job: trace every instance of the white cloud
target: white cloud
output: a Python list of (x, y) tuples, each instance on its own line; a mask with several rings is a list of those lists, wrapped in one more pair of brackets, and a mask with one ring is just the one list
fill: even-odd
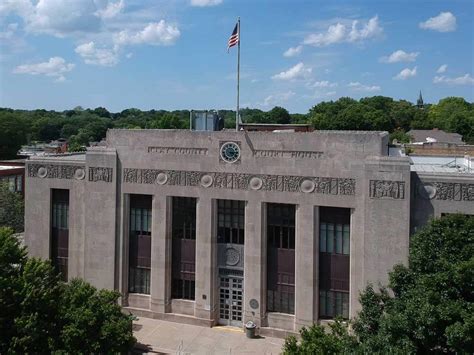
[(326, 46), (332, 44), (341, 42), (345, 39), (346, 33), (346, 28), (342, 23), (338, 23), (335, 25), (330, 25), (326, 33), (311, 34), (305, 38), (303, 43), (308, 45), (321, 46)]
[(446, 72), (448, 66), (445, 64), (442, 65), (437, 69), (436, 73), (440, 73), (439, 74)]
[(210, 6), (214, 6), (218, 5), (222, 3), (222, 0), (191, 0), (191, 6), (203, 7)]
[(281, 72), (272, 76), (272, 79), (277, 80), (293, 80), (307, 77), (311, 74), (312, 70), (313, 69), (306, 66), (301, 62), (299, 62), (299, 63), (292, 67), (286, 71)]
[(452, 85), (474, 85), (474, 79), (470, 74), (466, 74), (464, 75), (459, 77), (453, 78), (444, 76), (435, 76), (433, 80), (433, 83), (442, 83)]
[(289, 49), (285, 51), (283, 55), (286, 57), (293, 57), (298, 55), (302, 52), (303, 46), (301, 45), (299, 45), (295, 47), (290, 47)]
[(402, 50), (398, 50), (387, 56), (381, 57), (380, 60), (382, 62), (387, 63), (408, 62), (414, 62), (419, 54), (419, 52), (414, 52), (408, 53)]
[[(181, 36), (177, 25), (168, 23), (163, 19), (159, 21), (154, 20), (163, 14), (156, 5), (130, 6), (125, 14), (125, 0), (0, 0), (0, 16), (20, 16), (22, 27), (19, 32), (29, 34), (45, 34), (61, 38), (72, 38), (78, 48), (76, 52), (82, 56), (88, 64), (111, 65), (118, 63), (120, 55), (127, 53), (122, 47), (129, 45), (171, 45)], [(11, 36), (11, 32), (0, 34), (1, 37)], [(90, 45), (82, 47), (81, 46), (92, 42), (94, 49)], [(1, 45), (5, 45), (5, 39)]]
[(333, 88), (338, 86), (338, 84), (337, 83), (333, 83), (328, 81), (316, 81), (310, 85), (310, 87), (319, 88)]
[(412, 69), (406, 68), (401, 71), (392, 79), (401, 80), (405, 80), (411, 77), (412, 77), (416, 76), (417, 72), (417, 68), (416, 66)]
[(51, 57), (48, 62), (45, 62), (33, 64), (27, 64), (21, 65), (16, 67), (13, 72), (17, 74), (43, 75), (56, 78), (56, 81), (64, 81), (65, 79), (64, 74), (71, 71), (76, 64), (68, 63), (61, 57)]
[(18, 28), (18, 24), (16, 23), (11, 23), (7, 25), (5, 31), (0, 32), (0, 40), (4, 41), (13, 39), (15, 35)]
[(150, 23), (140, 31), (134, 32), (127, 30), (122, 31), (117, 34), (114, 39), (116, 44), (121, 45), (136, 45), (140, 44), (157, 45), (173, 45), (180, 36), (180, 31), (176, 26), (167, 24), (165, 20), (162, 20), (157, 23)]
[(96, 15), (104, 19), (108, 19), (112, 18), (116, 16), (123, 10), (124, 6), (124, 0), (120, 0), (116, 2), (109, 2), (105, 7), (100, 9), (95, 12)]
[(287, 91), (289, 92), (280, 93), (272, 95), (267, 96), (262, 103), (257, 104), (265, 107), (278, 105), (283, 103), (287, 101), (295, 95), (296, 94), (292, 91)]
[(372, 92), (380, 91), (381, 89), (381, 87), (376, 85), (371, 85), (373, 86), (361, 84), (360, 82), (350, 82), (347, 86), (352, 89), (357, 91)]
[(436, 31), (441, 32), (451, 32), (456, 30), (456, 17), (450, 12), (441, 12), (438, 16), (432, 17), (426, 21), (419, 24), (419, 27), (423, 29), (427, 29)]
[(368, 22), (364, 24), (359, 28), (359, 21), (355, 20), (352, 24), (352, 28), (349, 34), (349, 42), (359, 42), (364, 40), (378, 37), (382, 35), (383, 31), (379, 24), (378, 16), (373, 16)]
[(115, 47), (111, 49), (103, 48), (97, 48), (96, 44), (92, 41), (90, 42), (81, 44), (75, 48), (75, 52), (79, 54), (84, 60), (86, 64), (90, 64), (102, 66), (112, 66), (118, 63), (119, 60), (118, 55), (118, 49), (119, 48)]
[(29, 32), (36, 33), (47, 33), (59, 37), (63, 37), (81, 32), (95, 32), (100, 30), (101, 24), (101, 19), (95, 14), (99, 9), (93, 0), (86, 0), (82, 1), (74, 0), (39, 0), (36, 5), (32, 5), (31, 11), (23, 15), (26, 24), (26, 28)]
[(378, 16), (374, 16), (366, 22), (362, 22), (358, 20), (352, 21), (351, 28), (346, 24), (340, 22), (329, 26), (326, 32), (308, 35), (304, 40), (302, 44), (317, 46), (317, 47), (346, 42), (353, 43), (359, 43), (370, 39), (374, 39), (381, 36), (383, 33), (383, 29), (379, 23)]

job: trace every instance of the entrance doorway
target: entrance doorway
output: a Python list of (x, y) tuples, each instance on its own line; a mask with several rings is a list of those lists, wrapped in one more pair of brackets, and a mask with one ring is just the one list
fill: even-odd
[(241, 327), (242, 325), (243, 282), (243, 278), (231, 276), (220, 276), (219, 301), (219, 324)]

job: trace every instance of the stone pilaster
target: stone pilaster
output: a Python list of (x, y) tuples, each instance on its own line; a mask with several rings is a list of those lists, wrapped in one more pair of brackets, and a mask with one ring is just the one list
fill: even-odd
[(170, 308), (171, 290), (171, 235), (170, 231), (171, 223), (171, 198), (158, 195), (153, 196), (152, 215), (151, 269), (151, 310), (155, 312), (162, 313), (169, 312)]
[(119, 286), (119, 291), (122, 295), (121, 300), (121, 306), (128, 306), (128, 288), (129, 266), (129, 241), (130, 219), (130, 194), (123, 194), (121, 201), (120, 216), (121, 219), (119, 247), (119, 260), (118, 268)]
[(244, 323), (250, 320), (254, 321), (259, 327), (266, 324), (265, 316), (266, 312), (266, 236), (265, 230), (266, 226), (265, 219), (266, 217), (265, 204), (260, 201), (251, 200), (247, 202), (245, 212), (245, 236), (244, 253), (245, 257), (244, 266)]
[(296, 239), (295, 262), (295, 329), (297, 330), (303, 326), (310, 325), (316, 320), (314, 318), (317, 314), (316, 307), (317, 303), (316, 300), (318, 280), (316, 271), (317, 267), (318, 233), (317, 222), (319, 209), (311, 205), (302, 204), (298, 206), (296, 213)]
[(199, 318), (210, 320), (214, 320), (218, 302), (217, 296), (217, 287), (216, 262), (217, 258), (216, 237), (216, 201), (208, 197), (200, 197), (197, 202), (196, 219), (196, 272), (195, 276), (196, 280), (195, 285), (195, 316)]

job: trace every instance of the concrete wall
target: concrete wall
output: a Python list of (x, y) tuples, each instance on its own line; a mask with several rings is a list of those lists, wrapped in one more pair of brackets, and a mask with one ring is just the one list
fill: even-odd
[(411, 213), (410, 224), (411, 232), (414, 233), (428, 222), (432, 218), (439, 217), (443, 214), (456, 213), (460, 213), (474, 215), (474, 174), (420, 173), (412, 172), (411, 205)]
[[(27, 177), (26, 204), (26, 239), (31, 255), (49, 258), (50, 188), (67, 188), (71, 190), (71, 209), (70, 274), (83, 277), (98, 287), (120, 290), (123, 294), (122, 303), (154, 317), (211, 325), (218, 319), (218, 290), (216, 228), (216, 199), (246, 200), (244, 283), (244, 321), (253, 320), (260, 325), (293, 331), (318, 319), (318, 284), (319, 206), (351, 208), (350, 316), (354, 316), (358, 309), (358, 292), (369, 282), (387, 282), (387, 272), (395, 263), (407, 261), (410, 211), (410, 176), (408, 158), (387, 158), (387, 134), (379, 132), (316, 132), (308, 133), (232, 132), (203, 132), (144, 130), (110, 130), (107, 134), (107, 147), (88, 150), (85, 161), (78, 163), (86, 172), (86, 178), (41, 178), (34, 172)], [(266, 203), (288, 203), (297, 205), (296, 226), (296, 275), (295, 315), (266, 313)], [(172, 196), (197, 197), (196, 284), (196, 301), (170, 300), (171, 268), (170, 217)], [(128, 265), (128, 236), (129, 194), (147, 194), (153, 196), (152, 249), (151, 295), (127, 295)], [(241, 157), (237, 163), (226, 163), (220, 157), (220, 147), (229, 140), (240, 145)], [(32, 171), (46, 164), (74, 164), (51, 158), (44, 161), (29, 161)], [(257, 308), (250, 308), (250, 300), (257, 300)]]

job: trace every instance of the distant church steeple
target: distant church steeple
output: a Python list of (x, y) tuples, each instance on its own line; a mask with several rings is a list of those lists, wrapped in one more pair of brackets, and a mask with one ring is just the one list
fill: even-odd
[(419, 96), (419, 97), (417, 101), (417, 107), (421, 109), (425, 108), (424, 107), (424, 104), (421, 91), (420, 89)]

